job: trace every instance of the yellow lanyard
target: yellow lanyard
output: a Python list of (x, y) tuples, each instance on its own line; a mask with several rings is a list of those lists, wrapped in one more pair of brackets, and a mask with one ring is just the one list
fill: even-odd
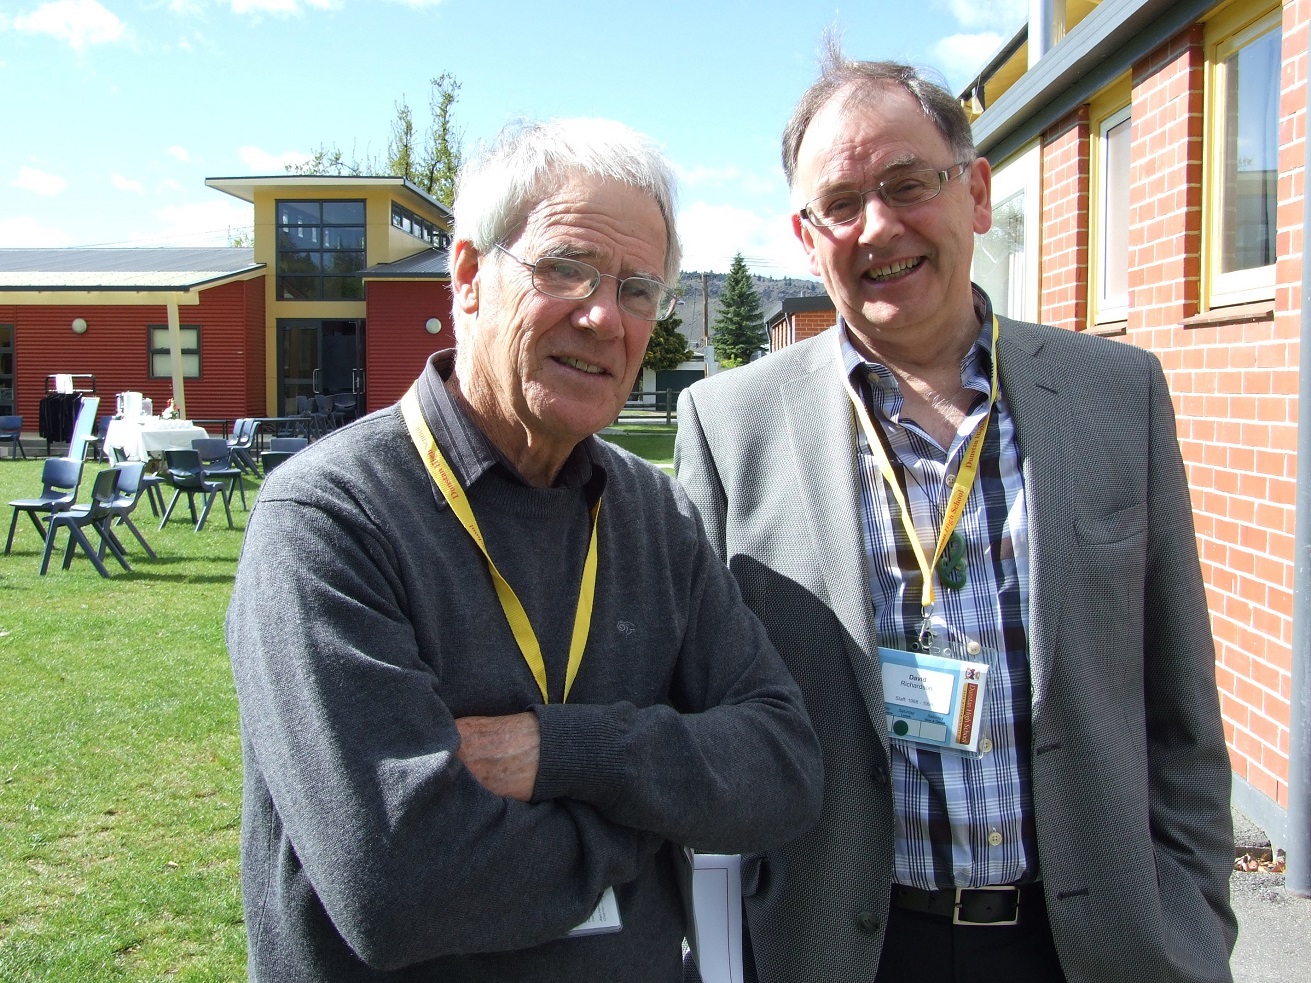
[[(423, 458), (429, 473), (454, 513), (485, 557), (500, 603), (522, 655), (538, 685), (544, 703), (549, 703), (546, 669), (539, 642), (523, 606), (514, 591), (499, 572), (491, 558), (467, 497), (426, 423), (419, 405), (416, 382), (407, 392), (401, 402), (402, 411), (411, 439)], [(595, 593), (597, 566), (597, 520), (600, 504), (599, 497), (591, 511), (591, 533), (574, 622), (562, 700), (566, 701), (581, 664), (589, 633)]]
[(998, 353), (999, 321), (993, 315), (991, 390), (989, 409), (975, 429), (961, 464), (949, 497), (932, 562), (928, 561), (917, 533), (906, 500), (886, 451), (862, 400), (847, 376), (846, 387), (858, 420), (864, 431), (881, 473), (900, 507), (901, 520), (923, 576), (921, 636), (927, 627), (934, 605), (935, 595), (933, 577), (942, 554), (962, 514), (976, 476), (992, 407), (999, 394)]

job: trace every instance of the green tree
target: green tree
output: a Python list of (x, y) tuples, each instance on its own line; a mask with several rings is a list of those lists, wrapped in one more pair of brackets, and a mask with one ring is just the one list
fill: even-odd
[(415, 124), (412, 111), (404, 97), (396, 104), (385, 160), (346, 154), (334, 144), (322, 144), (304, 163), (287, 165), (288, 173), (312, 175), (347, 175), (384, 174), (404, 177), (448, 207), (453, 203), (459, 172), (463, 162), (463, 130), (454, 126), (453, 107), (458, 98), (460, 83), (448, 72), (431, 79), (430, 107), (431, 121), (428, 130), (421, 136)]
[(732, 368), (746, 364), (757, 353), (768, 349), (768, 337), (758, 296), (741, 253), (734, 257), (720, 297), (720, 307), (712, 326), (711, 337), (716, 359), (723, 368)]
[(656, 372), (673, 370), (693, 355), (687, 345), (687, 339), (679, 329), (683, 321), (675, 315), (670, 316), (656, 323), (648, 344), (642, 367)]

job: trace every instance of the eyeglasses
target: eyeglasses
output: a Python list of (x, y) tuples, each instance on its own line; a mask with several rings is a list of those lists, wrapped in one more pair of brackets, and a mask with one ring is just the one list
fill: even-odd
[(558, 299), (579, 300), (591, 297), (603, 278), (615, 279), (618, 285), (617, 294), (618, 305), (626, 313), (643, 320), (658, 321), (668, 317), (673, 310), (677, 300), (677, 292), (661, 281), (641, 275), (622, 277), (602, 273), (592, 265), (576, 260), (560, 257), (544, 257), (532, 263), (516, 256), (498, 242), (495, 247), (530, 270), (533, 286), (542, 293)]
[(960, 162), (945, 170), (922, 169), (905, 171), (879, 182), (875, 188), (864, 191), (839, 191), (817, 197), (807, 202), (800, 212), (801, 217), (817, 227), (833, 227), (852, 223), (864, 215), (868, 195), (877, 194), (889, 207), (905, 207), (925, 202), (937, 196), (945, 184), (955, 177), (963, 175), (971, 162)]

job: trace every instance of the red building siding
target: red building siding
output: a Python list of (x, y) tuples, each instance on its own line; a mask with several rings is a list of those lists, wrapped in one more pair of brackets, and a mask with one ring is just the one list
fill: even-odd
[[(0, 318), (15, 325), (14, 348), (16, 412), (25, 418), (24, 429), (34, 433), (48, 376), (61, 373), (94, 374), (103, 409), (112, 413), (117, 392), (140, 391), (161, 410), (172, 395), (171, 379), (149, 379), (148, 327), (168, 324), (165, 305), (21, 305), (0, 309)], [(201, 326), (201, 378), (185, 380), (186, 407), (189, 417), (208, 418), (262, 415), (264, 380), (263, 310), (262, 289), (259, 281), (233, 282), (202, 291), (198, 305), (179, 308), (180, 323)], [(71, 331), (71, 322), (78, 317), (87, 320), (88, 330), (80, 336)], [(248, 357), (252, 347), (257, 351), (254, 359)], [(259, 369), (251, 376), (252, 363)]]
[[(370, 280), (366, 283), (367, 315), (366, 349), (367, 387), (366, 411), (384, 408), (398, 400), (422, 370), (432, 352), (454, 347), (455, 341), (452, 320), (452, 303), (449, 283), (435, 280), (413, 281)], [(441, 321), (442, 330), (434, 336), (425, 329), (426, 320), (434, 317)]]

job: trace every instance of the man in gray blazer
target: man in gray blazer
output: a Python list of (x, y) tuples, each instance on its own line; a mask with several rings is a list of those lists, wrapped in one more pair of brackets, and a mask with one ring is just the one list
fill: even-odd
[[(989, 162), (976, 156), (965, 115), (952, 95), (901, 64), (848, 62), (833, 48), (820, 78), (803, 97), (784, 136), (784, 163), (796, 208), (792, 226), (840, 314), (831, 331), (690, 387), (680, 398), (676, 466), (716, 545), (798, 681), (824, 749), (826, 785), (821, 825), (788, 846), (744, 860), (744, 889), (754, 972), (767, 983), (1068, 980), (1072, 983), (1227, 982), (1236, 926), (1227, 895), (1231, 864), (1230, 769), (1218, 710), (1212, 638), (1170, 397), (1157, 359), (1132, 345), (993, 316), (990, 299), (969, 281), (974, 237), (991, 227)], [(955, 698), (986, 676), (977, 704)]]

